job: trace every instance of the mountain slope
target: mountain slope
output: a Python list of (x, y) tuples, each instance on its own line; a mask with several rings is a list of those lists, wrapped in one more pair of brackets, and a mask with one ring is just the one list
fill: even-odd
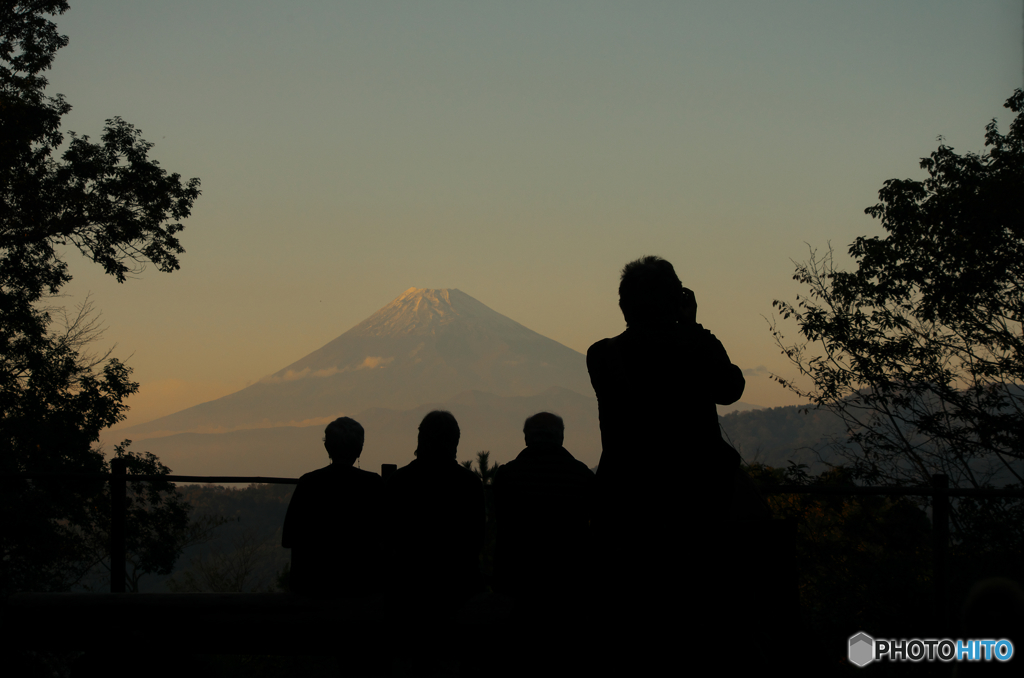
[(428, 402), (443, 402), (465, 391), (480, 391), (500, 396), (531, 396), (552, 387), (567, 388), (592, 399), (593, 395), (583, 354), (547, 338), (498, 313), (458, 289), (409, 289), (389, 304), (321, 348), (239, 392), (118, 432), (128, 437), (147, 438), (185, 432), (208, 433), (303, 424), (322, 424), (336, 417), (372, 408), (407, 409)]

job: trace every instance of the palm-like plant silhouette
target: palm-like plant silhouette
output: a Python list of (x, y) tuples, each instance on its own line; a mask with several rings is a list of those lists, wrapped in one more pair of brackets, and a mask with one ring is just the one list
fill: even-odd
[(477, 460), (478, 468), (474, 469), (472, 460), (462, 461), (461, 463), (463, 467), (474, 472), (481, 480), (485, 486), (491, 485), (494, 477), (501, 465), (497, 464), (491, 465), (489, 459), (489, 451), (479, 451), (477, 454)]
[(484, 486), (486, 522), (484, 547), (481, 553), (481, 566), (485, 579), (488, 583), (492, 580), (496, 532), (496, 526), (493, 495), (491, 489), (494, 477), (501, 465), (496, 463), (492, 465), (489, 459), (489, 451), (478, 451), (477, 456), (477, 468), (473, 469), (473, 460), (461, 462), (463, 467), (474, 472), (481, 480)]

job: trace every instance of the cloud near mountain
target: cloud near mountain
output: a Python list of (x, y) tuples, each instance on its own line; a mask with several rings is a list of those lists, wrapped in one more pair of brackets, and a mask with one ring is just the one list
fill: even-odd
[(261, 378), (259, 383), (270, 384), (309, 378), (324, 378), (348, 371), (366, 369), (376, 369), (385, 367), (393, 361), (394, 357), (368, 356), (355, 366), (347, 366), (340, 368), (336, 366), (312, 371), (309, 366), (299, 371), (289, 369), (283, 374), (278, 373)]

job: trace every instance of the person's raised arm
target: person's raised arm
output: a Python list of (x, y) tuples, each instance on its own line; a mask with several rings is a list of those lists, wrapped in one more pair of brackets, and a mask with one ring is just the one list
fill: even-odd
[(721, 405), (729, 405), (739, 400), (745, 388), (745, 380), (742, 370), (736, 365), (732, 363), (722, 343), (709, 331), (698, 325), (699, 349), (703, 363), (703, 368), (706, 372), (705, 382), (715, 403)]

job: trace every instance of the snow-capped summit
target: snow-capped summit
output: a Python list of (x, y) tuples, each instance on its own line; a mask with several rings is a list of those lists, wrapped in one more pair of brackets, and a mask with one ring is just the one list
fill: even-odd
[(436, 334), (451, 325), (465, 325), (469, 323), (481, 323), (506, 333), (541, 336), (491, 309), (458, 289), (431, 289), (409, 288), (400, 296), (346, 333), (363, 336), (392, 336), (408, 334)]

